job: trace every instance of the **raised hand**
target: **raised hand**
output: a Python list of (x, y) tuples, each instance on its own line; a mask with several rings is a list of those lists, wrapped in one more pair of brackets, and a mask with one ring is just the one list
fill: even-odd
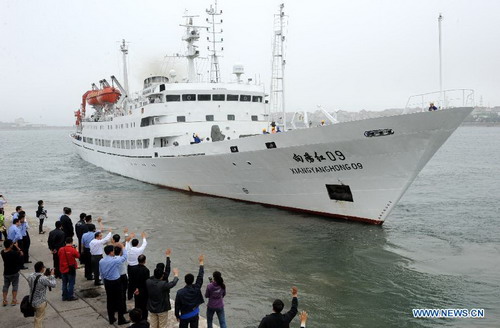
[(174, 277), (178, 277), (179, 272), (178, 268), (175, 268), (171, 271), (173, 271)]
[(298, 295), (298, 288), (294, 286), (291, 288), (292, 295), (293, 297), (297, 297)]
[(141, 236), (143, 239), (147, 237), (146, 233), (143, 231), (141, 234)]
[(125, 235), (126, 234), (127, 234), (129, 230), (127, 226), (126, 229), (125, 227), (123, 231)]
[(99, 216), (97, 219), (97, 222), (100, 223), (102, 222), (102, 217)]
[(169, 248), (168, 248), (165, 253), (166, 257), (170, 257), (171, 253), (171, 249)]
[(308, 315), (306, 311), (302, 311), (299, 316), (299, 317), (301, 324), (301, 325), (305, 325), (307, 321), (308, 317)]
[(199, 264), (202, 265), (204, 264), (204, 255), (200, 255), (199, 258)]

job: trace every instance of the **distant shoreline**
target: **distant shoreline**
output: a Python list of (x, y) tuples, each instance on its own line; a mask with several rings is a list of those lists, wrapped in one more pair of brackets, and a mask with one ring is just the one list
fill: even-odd
[(5, 130), (52, 130), (57, 129), (62, 130), (67, 129), (71, 129), (74, 127), (68, 126), (45, 126), (43, 127), (0, 127), (0, 131)]
[(464, 122), (460, 125), (462, 126), (477, 127), (500, 127), (500, 122)]

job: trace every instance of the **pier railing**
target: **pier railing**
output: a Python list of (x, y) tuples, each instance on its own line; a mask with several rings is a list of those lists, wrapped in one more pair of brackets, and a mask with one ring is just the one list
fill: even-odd
[(444, 109), (458, 107), (475, 107), (474, 90), (470, 89), (450, 89), (446, 90), (421, 94), (410, 96), (407, 102), (403, 113), (408, 113), (412, 109), (417, 109), (420, 111), (427, 111), (431, 102), (439, 109)]

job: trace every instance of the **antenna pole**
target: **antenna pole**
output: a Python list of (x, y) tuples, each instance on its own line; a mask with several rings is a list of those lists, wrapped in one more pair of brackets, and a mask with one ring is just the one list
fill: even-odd
[[(222, 24), (222, 18), (220, 21), (216, 20), (216, 16), (220, 16), (222, 14), (222, 10), (219, 11), (217, 8), (217, 0), (214, 0), (214, 5), (205, 11), (211, 17), (206, 20), (212, 26), (207, 28), (207, 31), (212, 34), (212, 39), (208, 38), (207, 39), (211, 44), (211, 50), (209, 46), (209, 50), (211, 54), (210, 82), (215, 83), (219, 83), (221, 79), (220, 74), (219, 57), (217, 53), (217, 43), (223, 43), (223, 38), (219, 37), (218, 39), (216, 35), (222, 33), (222, 29), (215, 28), (216, 26)], [(224, 49), (221, 47), (220, 52)]]
[(443, 17), (441, 13), (440, 12), (438, 19), (439, 40), (439, 73), (440, 93), (440, 98), (441, 107), (445, 107), (443, 94), (442, 75), (442, 32), (441, 23), (443, 19)]
[(123, 72), (124, 84), (124, 88), (128, 96), (129, 91), (128, 82), (127, 62), (128, 48), (126, 44), (125, 39), (122, 39), (122, 43), (120, 47), (120, 49), (123, 55)]
[(286, 17), (284, 13), (284, 4), (280, 5), (279, 13), (274, 15), (274, 33), (273, 50), (272, 71), (271, 94), (271, 111), (277, 112), (282, 112), (282, 119), (283, 131), (286, 131), (286, 116), (285, 103), (284, 74), (286, 61), (284, 54), (284, 44), (285, 38), (284, 31), (286, 23)]

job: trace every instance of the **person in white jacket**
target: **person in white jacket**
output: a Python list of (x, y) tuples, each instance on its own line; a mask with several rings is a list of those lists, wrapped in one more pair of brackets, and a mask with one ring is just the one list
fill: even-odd
[(103, 284), (99, 278), (99, 261), (102, 259), (104, 250), (104, 245), (111, 239), (112, 235), (112, 229), (109, 229), (107, 235), (103, 238), (102, 234), (99, 230), (95, 233), (95, 237), (89, 244), (90, 248), (91, 258), (91, 265), (94, 276), (94, 285), (98, 286)]
[[(127, 273), (130, 277), (130, 272), (131, 267), (138, 265), (138, 257), (143, 254), (146, 247), (147, 246), (146, 233), (143, 231), (141, 235), (142, 239), (142, 243), (140, 247), (138, 247), (139, 243), (139, 240), (134, 238), (130, 242), (126, 243), (125, 247), (127, 251), (127, 262), (128, 264), (127, 269)], [(127, 294), (127, 298), (130, 299), (132, 298), (132, 291), (129, 290)]]

